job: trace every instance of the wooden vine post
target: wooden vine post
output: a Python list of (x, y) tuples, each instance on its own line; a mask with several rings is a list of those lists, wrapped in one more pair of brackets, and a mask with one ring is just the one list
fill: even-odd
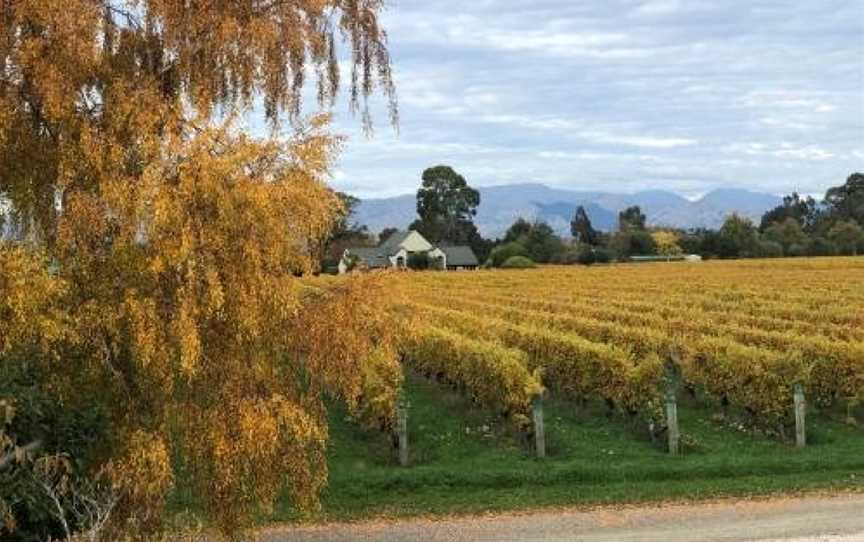
[(796, 431), (796, 447), (802, 448), (806, 446), (806, 402), (802, 384), (798, 383), (794, 385), (793, 394)]
[(670, 455), (679, 455), (680, 431), (678, 422), (677, 405), (677, 399), (673, 388), (671, 386), (667, 389), (666, 398), (666, 413), (668, 433), (668, 446)]
[(854, 413), (854, 408), (860, 403), (853, 397), (848, 397), (846, 401), (846, 418), (845, 422), (850, 425), (854, 426), (858, 425)]
[(677, 354), (673, 353), (666, 365), (666, 388), (665, 393), (667, 432), (668, 436), (668, 447), (670, 455), (677, 456), (680, 452), (680, 430), (678, 421), (677, 404), (677, 391), (679, 380), (678, 359)]
[(545, 432), (543, 414), (542, 397), (538, 395), (532, 400), (532, 416), (533, 420), (536, 454), (538, 458), (544, 458), (546, 454), (545, 445)]
[(408, 466), (409, 462), (408, 433), (407, 413), (408, 409), (407, 403), (404, 399), (400, 398), (397, 404), (397, 412), (396, 428), (398, 440), (398, 457), (400, 466)]

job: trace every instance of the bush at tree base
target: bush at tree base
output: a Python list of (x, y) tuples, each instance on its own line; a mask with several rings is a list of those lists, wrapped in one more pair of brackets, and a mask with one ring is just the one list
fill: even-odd
[(505, 261), (501, 266), (502, 269), (520, 269), (535, 268), (536, 266), (535, 262), (529, 258), (524, 256), (512, 256)]

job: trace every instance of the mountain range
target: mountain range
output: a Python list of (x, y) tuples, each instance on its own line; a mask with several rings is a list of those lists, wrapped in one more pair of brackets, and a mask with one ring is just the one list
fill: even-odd
[[(670, 191), (651, 190), (625, 194), (596, 191), (575, 191), (553, 188), (540, 184), (514, 184), (478, 188), (481, 196), (475, 223), (483, 236), (488, 237), (500, 237), (517, 218), (545, 221), (561, 235), (569, 236), (571, 220), (578, 205), (583, 205), (596, 229), (607, 231), (615, 229), (618, 212), (632, 205), (638, 205), (646, 215), (649, 225), (682, 228), (719, 228), (726, 216), (734, 212), (753, 219), (756, 223), (766, 211), (782, 203), (782, 199), (775, 195), (738, 189), (718, 189), (706, 194), (698, 200), (691, 200)], [(416, 217), (416, 195), (410, 194), (388, 198), (362, 200), (354, 212), (353, 220), (368, 226), (371, 232), (377, 232), (386, 227), (406, 228)]]

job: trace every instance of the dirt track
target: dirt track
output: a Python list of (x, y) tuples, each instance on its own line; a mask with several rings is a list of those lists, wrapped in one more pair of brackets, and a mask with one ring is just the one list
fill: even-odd
[(427, 542), (436, 541), (495, 542), (734, 542), (748, 541), (841, 542), (864, 541), (864, 495), (846, 495), (834, 497), (813, 497), (719, 502), (703, 504), (632, 507), (606, 507), (589, 510), (562, 510), (520, 514), (492, 515), (468, 518), (428, 519), (372, 522), (277, 528), (262, 531), (262, 540), (268, 542)]

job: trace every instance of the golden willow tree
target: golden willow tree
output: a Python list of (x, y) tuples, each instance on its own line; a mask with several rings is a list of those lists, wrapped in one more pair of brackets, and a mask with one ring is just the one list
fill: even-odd
[[(324, 290), (306, 287), (296, 276), (315, 270), (311, 251), (334, 225), (341, 204), (324, 183), (341, 141), (326, 131), (326, 118), (301, 119), (301, 96), (311, 75), (320, 105), (331, 106), (341, 85), (337, 49), (343, 42), (350, 52), (348, 102), (369, 128), (368, 102), (374, 93), (382, 92), (396, 121), (396, 105), (384, 32), (378, 24), (382, 0), (2, 0), (0, 10), (0, 188), (28, 242), (0, 248), (0, 355), (23, 351), (43, 365), (44, 386), (69, 409), (95, 406), (109, 418), (109, 433), (90, 464), (91, 474), (111, 480), (119, 499), (112, 515), (115, 527), (143, 536), (160, 526), (160, 511), (177, 479), (179, 462), (212, 521), (232, 533), (287, 487), (299, 507), (313, 507), (326, 480), (324, 394), (342, 398), (355, 413), (391, 402), (400, 380), (395, 359), (394, 330), (386, 318), (379, 285), (367, 277)], [(243, 135), (229, 121), (258, 104), (275, 129), (271, 138), (257, 139)], [(275, 136), (283, 118), (290, 120), (291, 138)]]

